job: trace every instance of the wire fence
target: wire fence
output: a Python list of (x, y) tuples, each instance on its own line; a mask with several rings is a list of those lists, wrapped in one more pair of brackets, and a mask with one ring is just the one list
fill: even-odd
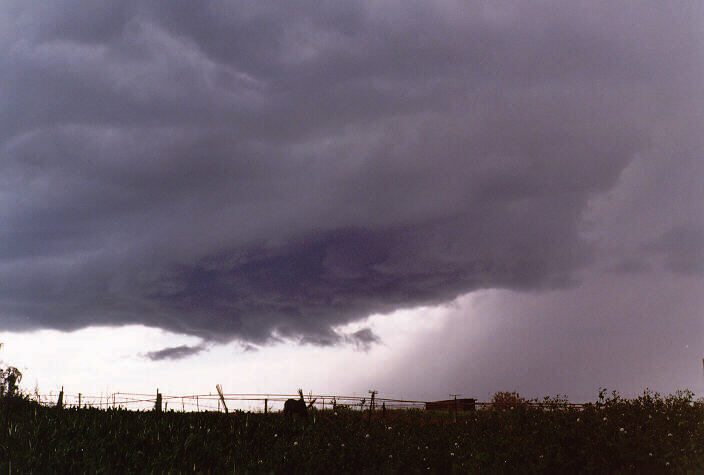
[[(187, 395), (168, 395), (160, 394), (163, 410), (170, 410), (187, 412), (205, 411), (245, 410), (255, 412), (272, 412), (281, 411), (286, 400), (300, 398), (298, 394), (228, 393), (221, 396), (215, 393)], [(371, 397), (316, 394), (309, 394), (304, 397), (306, 403), (319, 409), (331, 409), (338, 407), (360, 410), (379, 409), (436, 409), (453, 410), (453, 400), (442, 401), (439, 407), (437, 401), (426, 401), (376, 397), (372, 401)], [(157, 400), (157, 394), (116, 392), (111, 394), (89, 395), (80, 393), (72, 394), (64, 393), (61, 398), (63, 407), (81, 407), (107, 409), (154, 410)], [(547, 409), (566, 408), (582, 409), (586, 404), (563, 402), (526, 402), (506, 403), (480, 402), (472, 400), (471, 407), (482, 410), (494, 407), (511, 409), (518, 405)], [(36, 396), (41, 404), (49, 406), (56, 405), (59, 399), (59, 393), (50, 393)], [(461, 410), (466, 408), (466, 402), (459, 405)]]

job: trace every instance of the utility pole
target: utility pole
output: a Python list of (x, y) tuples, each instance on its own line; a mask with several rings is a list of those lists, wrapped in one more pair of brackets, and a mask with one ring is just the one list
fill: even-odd
[(450, 394), (449, 393), (450, 397), (454, 397), (454, 421), (456, 424), (457, 420), (457, 413), (458, 409), (457, 404), (457, 396), (461, 395), (459, 394)]
[(377, 390), (370, 390), (368, 392), (371, 394), (371, 398), (369, 412), (369, 422), (371, 422), (371, 417), (374, 406), (374, 402), (375, 394), (379, 393), (378, 392)]
[(374, 407), (374, 403), (375, 395), (379, 392), (376, 390), (369, 390), (368, 392), (371, 394), (370, 408), (372, 411)]

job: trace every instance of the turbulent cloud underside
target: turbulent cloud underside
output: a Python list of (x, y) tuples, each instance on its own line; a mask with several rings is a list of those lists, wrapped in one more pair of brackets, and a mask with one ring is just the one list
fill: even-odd
[[(681, 108), (697, 84), (697, 3), (662, 12), (658, 2), (625, 3), (481, 2), (419, 4), (305, 2), (296, 8), (257, 2), (61, 2), (43, 6), (33, 2), (10, 2), (0, 26), (0, 204), (0, 325), (12, 330), (140, 323), (221, 342), (235, 339), (258, 343), (284, 338), (320, 344), (352, 342), (364, 348), (378, 340), (372, 332), (344, 335), (335, 328), (370, 314), (447, 301), (463, 293), (482, 288), (541, 289), (570, 286), (593, 255), (595, 243), (584, 237), (584, 213), (590, 199), (611, 189), (632, 160), (657, 145), (659, 126)], [(702, 261), (687, 259), (702, 246), (701, 230), (677, 229), (647, 249), (664, 257), (666, 267), (677, 272), (701, 272)], [(184, 346), (150, 353), (152, 359), (181, 357), (201, 350)], [(635, 259), (626, 270), (646, 265)]]

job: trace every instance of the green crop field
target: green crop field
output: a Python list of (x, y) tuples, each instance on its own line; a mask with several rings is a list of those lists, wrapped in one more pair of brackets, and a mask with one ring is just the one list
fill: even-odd
[(704, 404), (687, 391), (664, 397), (647, 392), (635, 399), (622, 399), (615, 393), (581, 409), (562, 406), (558, 398), (547, 409), (518, 405), (504, 409), (490, 409), (461, 413), (455, 423), (452, 414), (409, 410), (363, 412), (340, 407), (335, 410), (312, 410), (308, 422), (301, 418), (289, 418), (280, 413), (212, 413), (152, 412), (44, 407), (22, 396), (0, 398), (0, 470), (4, 473), (144, 472), (327, 473), (379, 473), (612, 472), (704, 472)]

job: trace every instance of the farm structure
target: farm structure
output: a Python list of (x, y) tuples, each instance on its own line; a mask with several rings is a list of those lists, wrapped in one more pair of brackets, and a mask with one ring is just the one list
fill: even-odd
[(425, 404), (425, 410), (450, 411), (456, 410), (461, 411), (473, 411), (476, 407), (476, 399), (470, 398), (464, 398), (460, 399), (455, 399), (427, 402)]

